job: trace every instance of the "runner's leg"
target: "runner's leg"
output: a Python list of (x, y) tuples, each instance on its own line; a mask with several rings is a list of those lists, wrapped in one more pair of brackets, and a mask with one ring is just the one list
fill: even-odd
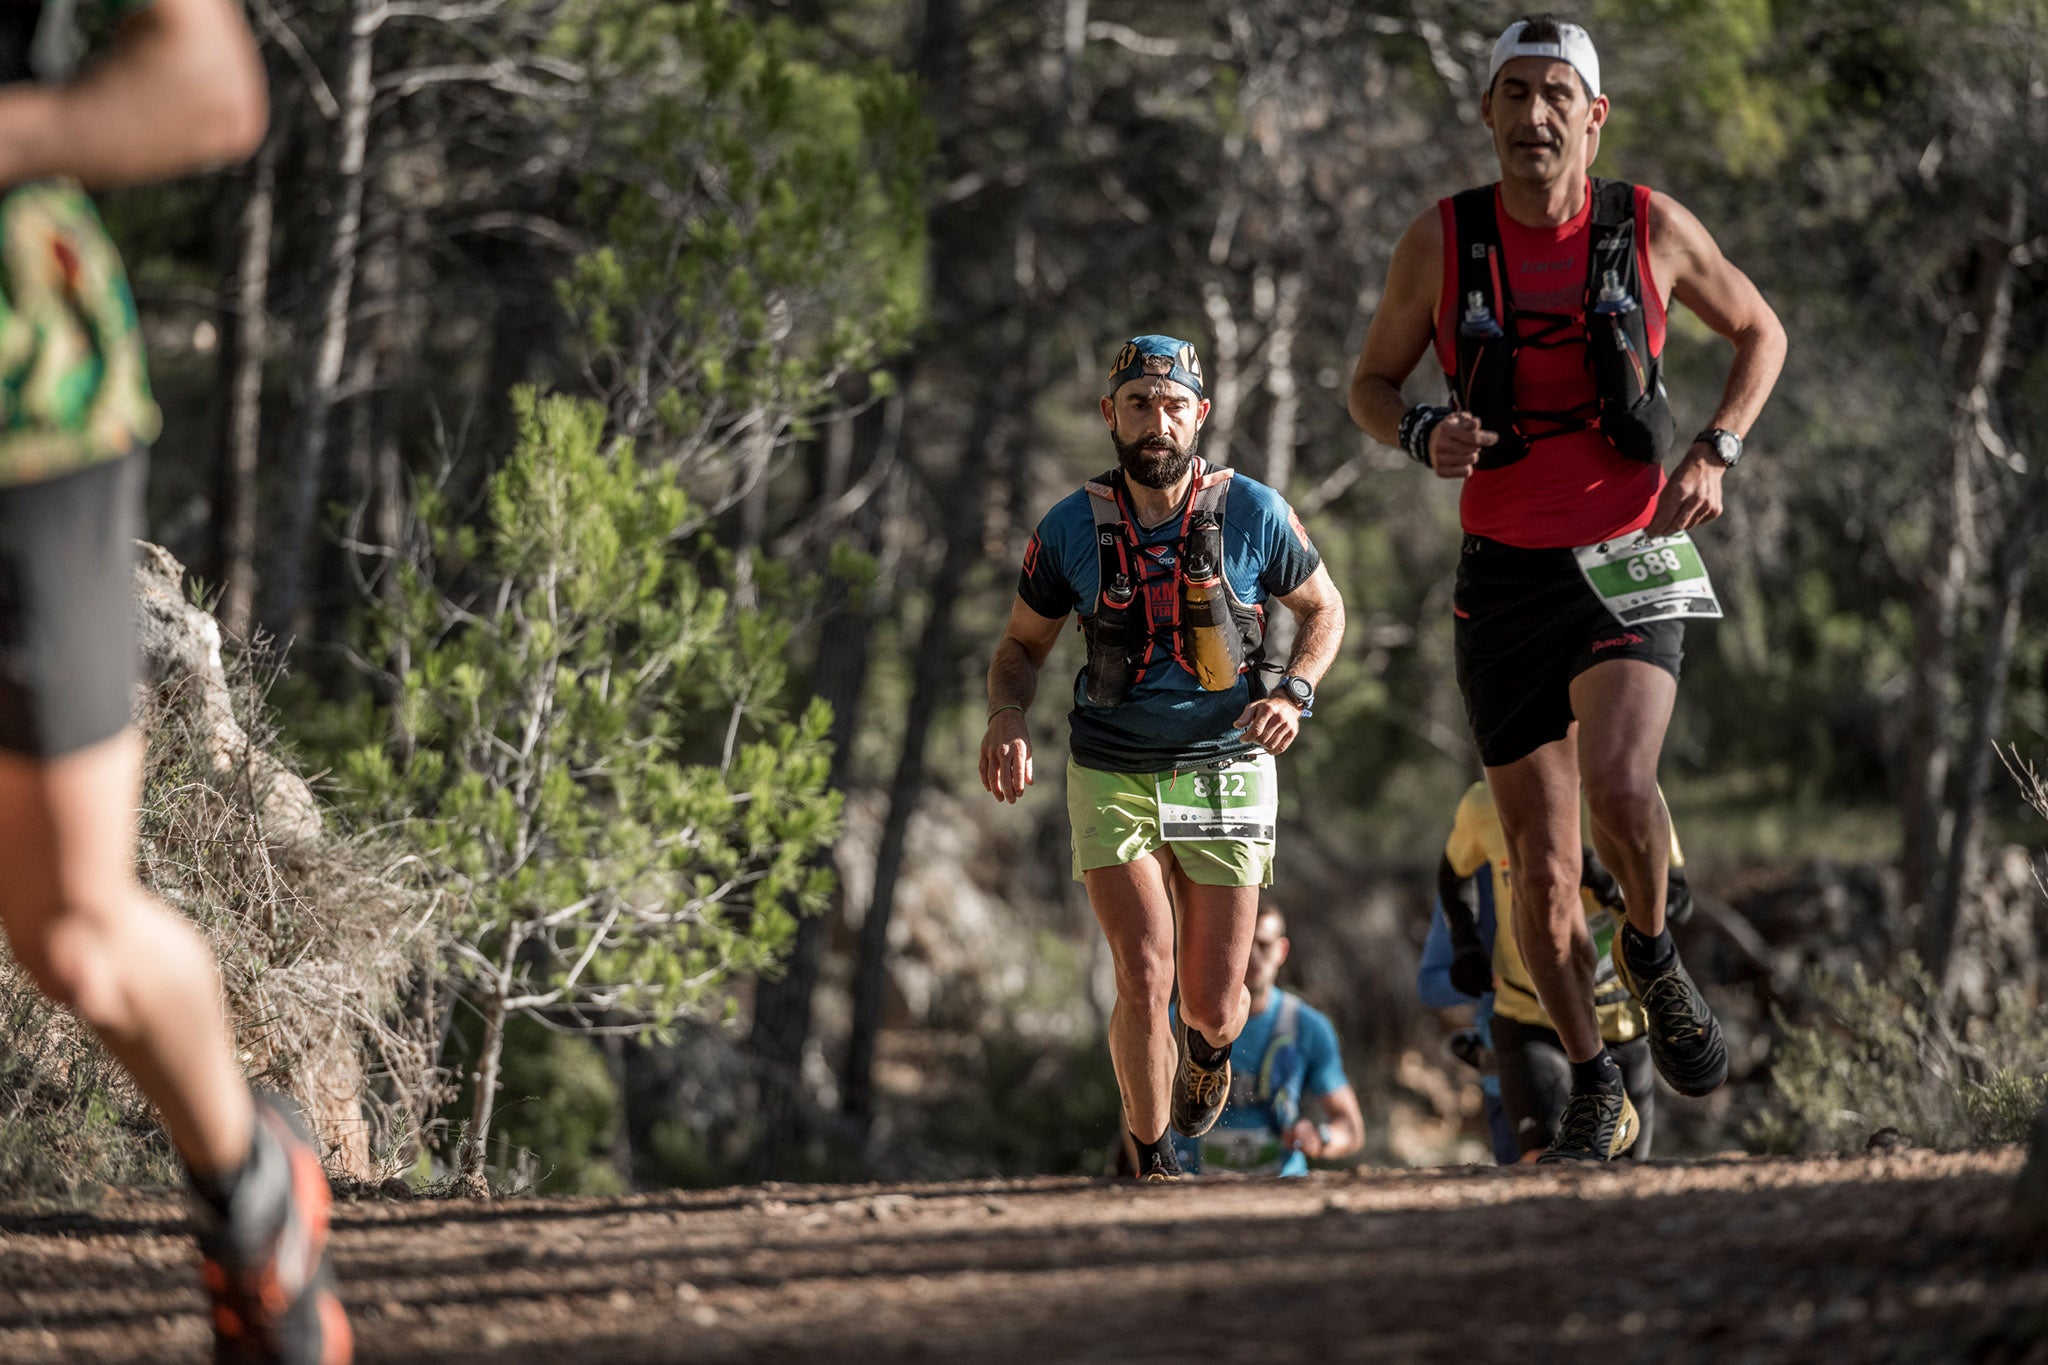
[(1593, 1006), (1595, 954), (1579, 895), (1581, 859), (1578, 750), (1569, 731), (1565, 738), (1542, 745), (1519, 760), (1486, 770), (1508, 846), (1513, 889), (1513, 929), (1527, 969), (1572, 1061), (1581, 1063), (1597, 1056), (1602, 1046)]
[(1118, 993), (1109, 1024), (1109, 1042), (1127, 1125), (1133, 1136), (1148, 1142), (1166, 1133), (1175, 1051), (1168, 1015), (1174, 980), (1174, 913), (1168, 890), (1166, 854), (1156, 850), (1131, 862), (1091, 869), (1083, 874), (1090, 901), (1111, 951)]
[(74, 1010), (99, 1036), (161, 1114), (177, 1149), (192, 1169), (208, 1174), (234, 1170), (249, 1151), (254, 1111), (248, 1090), (235, 1064), (214, 963), (202, 939), (188, 923), (146, 894), (134, 881), (134, 814), (139, 804), (142, 743), (133, 730), (48, 761), (0, 751), (0, 916), (17, 960), (47, 995)]
[(1190, 879), (1176, 860), (1171, 873), (1178, 916), (1178, 979), (1181, 1017), (1210, 1044), (1220, 1048), (1231, 1044), (1246, 1025), (1250, 996), (1245, 977), (1258, 914), (1260, 887), (1203, 885)]
[(1590, 818), (1593, 846), (1618, 880), (1627, 904), (1628, 919), (1640, 933), (1653, 938), (1663, 930), (1670, 843), (1669, 816), (1657, 787), (1658, 759), (1675, 702), (1677, 679), (1664, 669), (1639, 659), (1614, 659), (1584, 670), (1571, 683), (1572, 708), (1579, 717), (1578, 754)]
[(1570, 1067), (1558, 1037), (1552, 1030), (1496, 1016), (1494, 1030), (1503, 1105), (1513, 1130), (1520, 1161), (1533, 1161), (1554, 1140), (1559, 1120), (1570, 1093)]

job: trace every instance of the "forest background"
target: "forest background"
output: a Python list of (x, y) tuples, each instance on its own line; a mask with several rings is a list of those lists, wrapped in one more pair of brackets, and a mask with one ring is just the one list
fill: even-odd
[[(1450, 671), (1456, 493), (1350, 425), (1343, 393), (1396, 237), (1436, 197), (1496, 175), (1477, 107), (1493, 35), (1519, 12), (1497, 4), (1100, 0), (836, 0), (674, 5), (645, 0), (254, 0), (273, 90), (271, 133), (249, 165), (102, 203), (133, 274), (167, 426), (154, 455), (148, 536), (183, 560), (226, 635), (245, 719), (307, 772), (371, 894), (305, 867), (262, 890), (382, 945), (375, 992), (336, 972), (321, 990), (362, 1002), (353, 1087), (380, 1118), (353, 1149), (362, 1174), (458, 1170), (565, 1191), (748, 1178), (1093, 1170), (1117, 1123), (1105, 1048), (1109, 969), (1066, 855), (1063, 697), (1080, 649), (1062, 641), (1031, 716), (1040, 783), (1017, 808), (996, 808), (975, 780), (985, 669), (1037, 517), (1113, 457), (1093, 408), (1110, 355), (1134, 332), (1194, 339), (1216, 402), (1202, 449), (1287, 493), (1347, 597), (1349, 637), (1286, 772), (1278, 885), (1296, 945), (1288, 980), (1337, 1020), (1378, 1161), (1479, 1159), (1477, 1097), (1411, 993), (1434, 867), (1458, 793), (1478, 774)], [(1854, 1144), (1885, 1125), (1927, 1142), (2014, 1135), (2047, 1070), (2036, 821), (2007, 772), (2048, 758), (2048, 536), (2048, 2), (1607, 1), (1558, 7), (1593, 30), (1613, 108), (1596, 169), (1664, 188), (1695, 211), (1776, 307), (1792, 340), (1788, 366), (1704, 546), (1728, 619), (1695, 629), (1662, 774), (1703, 909), (1681, 938), (1734, 1040), (1738, 1083), (1711, 1102), (1679, 1104), (1671, 1150)], [(1681, 431), (1711, 411), (1729, 350), (1679, 309), (1666, 364)], [(17, 992), (5, 1016), (18, 1039), (40, 1018)], [(189, 773), (155, 765), (158, 805)]]

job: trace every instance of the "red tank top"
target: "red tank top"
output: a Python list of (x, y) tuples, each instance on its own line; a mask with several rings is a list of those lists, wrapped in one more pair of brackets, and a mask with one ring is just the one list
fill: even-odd
[[(1476, 471), (1463, 487), (1460, 508), (1463, 530), (1522, 548), (1592, 545), (1638, 530), (1649, 521), (1665, 479), (1660, 467), (1624, 458), (1596, 428), (1537, 438), (1526, 457), (1499, 469)], [(1517, 310), (1583, 315), (1593, 200), (1589, 184), (1581, 212), (1560, 227), (1533, 227), (1518, 222), (1495, 200), (1509, 293)], [(1531, 410), (1564, 411), (1597, 399), (1582, 339), (1558, 345), (1526, 348), (1517, 355), (1516, 404)], [(1434, 341), (1444, 372), (1455, 375), (1457, 238), (1452, 200), (1439, 200), (1445, 259)], [(1648, 342), (1652, 354), (1662, 353), (1666, 331), (1665, 307), (1651, 270), (1648, 216), (1650, 189), (1635, 187), (1636, 240)], [(1520, 317), (1517, 329), (1525, 336), (1542, 329), (1543, 323)]]

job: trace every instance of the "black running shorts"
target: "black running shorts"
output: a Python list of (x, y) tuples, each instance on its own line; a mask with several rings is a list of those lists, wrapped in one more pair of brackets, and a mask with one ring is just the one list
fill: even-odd
[(129, 725), (138, 668), (133, 599), (136, 537), (140, 529), (148, 457), (140, 453), (25, 485), (0, 486), (0, 751), (42, 759), (55, 758), (111, 737)]
[(1492, 768), (1516, 761), (1545, 744), (1565, 737), (1574, 717), (1569, 691), (1572, 680), (1594, 665), (1616, 659), (1642, 659), (1678, 677), (1682, 660), (1683, 622), (1677, 619), (1623, 627), (1588, 586), (1571, 549), (1526, 549), (1467, 534), (1457, 572), (1454, 596), (1454, 637), (1457, 680), (1483, 763)]

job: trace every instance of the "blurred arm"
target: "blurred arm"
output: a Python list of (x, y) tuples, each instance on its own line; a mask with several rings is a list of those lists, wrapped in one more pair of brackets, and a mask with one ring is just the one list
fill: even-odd
[(157, 0), (122, 23), (114, 48), (70, 82), (55, 85), (24, 82), (0, 87), (0, 186), (57, 175), (76, 178), (92, 189), (168, 178), (249, 155), (262, 139), (269, 117), (263, 65), (239, 8), (229, 0)]

